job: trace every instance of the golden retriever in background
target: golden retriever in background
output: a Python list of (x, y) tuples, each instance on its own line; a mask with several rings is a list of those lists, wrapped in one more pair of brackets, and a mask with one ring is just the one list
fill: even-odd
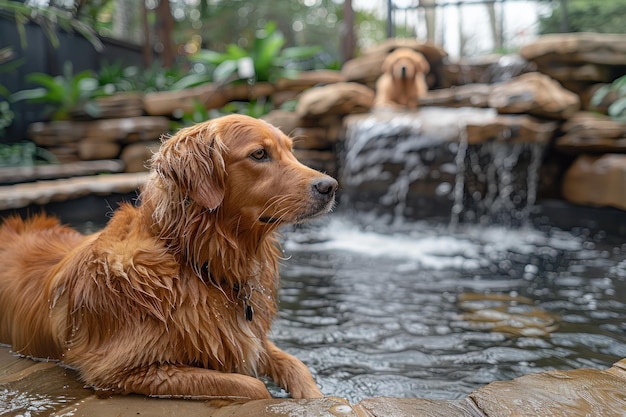
[(382, 75), (377, 79), (376, 86), (375, 107), (400, 107), (414, 109), (418, 107), (418, 99), (426, 94), (428, 88), (426, 83), (425, 76), (430, 70), (429, 63), (422, 54), (409, 48), (398, 48), (389, 54), (385, 59), (382, 65)]
[(25, 221), (17, 217), (8, 218), (0, 228), (0, 342), (12, 345), (14, 352), (36, 358), (53, 358), (78, 371), (82, 381), (104, 395), (138, 393), (151, 396), (207, 398), (218, 397), (259, 399), (271, 397), (262, 381), (255, 377), (268, 376), (298, 399), (323, 396), (305, 365), (294, 357), (278, 349), (266, 336), (277, 310), (278, 260), (280, 253), (275, 235), (279, 225), (304, 221), (328, 212), (333, 207), (337, 181), (298, 162), (291, 151), (292, 140), (268, 123), (245, 116), (231, 115), (185, 128), (165, 141), (151, 160), (152, 173), (140, 193), (141, 205), (123, 204), (101, 232), (86, 236), (42, 214)]

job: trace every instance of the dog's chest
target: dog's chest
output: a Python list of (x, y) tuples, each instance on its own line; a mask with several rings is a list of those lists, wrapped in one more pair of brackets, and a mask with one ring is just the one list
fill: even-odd
[(184, 362), (199, 366), (231, 372), (239, 372), (254, 375), (259, 363), (265, 354), (266, 336), (276, 311), (274, 294), (258, 283), (253, 285), (225, 287), (205, 282), (193, 284), (182, 293), (178, 295), (179, 299), (171, 313), (172, 320), (179, 338), (177, 342), (183, 345), (184, 349), (178, 352), (185, 356)]

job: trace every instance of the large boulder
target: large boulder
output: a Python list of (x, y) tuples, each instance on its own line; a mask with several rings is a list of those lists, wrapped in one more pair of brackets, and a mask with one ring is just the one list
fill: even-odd
[(565, 174), (562, 186), (562, 192), (565, 199), (576, 204), (596, 206), (608, 206), (626, 210), (626, 154), (605, 154), (601, 156), (580, 155)]
[(523, 46), (520, 50), (520, 55), (535, 64), (540, 72), (544, 73), (559, 81), (569, 89), (580, 94), (586, 90), (590, 84), (598, 82), (610, 82), (626, 72), (626, 37), (620, 34), (580, 33), (567, 33), (565, 34), (551, 34), (542, 36), (532, 43)]
[(543, 74), (536, 72), (531, 72), (494, 86), (488, 100), (489, 106), (496, 109), (501, 114), (516, 114), (527, 113), (533, 115), (555, 119), (567, 119), (580, 109), (580, 99), (576, 94), (562, 87), (558, 82)]
[(296, 112), (298, 116), (304, 119), (316, 119), (331, 115), (337, 115), (342, 116), (357, 113), (363, 113), (369, 111), (373, 104), (375, 93), (371, 88), (357, 83), (337, 83), (331, 85), (313, 88), (306, 91), (301, 95), (296, 108)]
[(557, 149), (565, 151), (581, 153), (582, 152), (626, 152), (626, 123), (613, 120), (607, 116), (601, 114), (590, 112), (578, 112), (562, 125), (562, 129), (566, 134), (558, 139), (555, 145)]

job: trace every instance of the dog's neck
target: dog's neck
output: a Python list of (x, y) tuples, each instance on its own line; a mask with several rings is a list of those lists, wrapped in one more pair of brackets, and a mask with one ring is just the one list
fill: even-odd
[[(242, 265), (250, 265), (249, 260), (276, 258), (279, 254), (269, 248), (276, 246), (275, 227), (246, 227), (236, 213), (222, 207), (212, 210), (208, 210), (187, 198), (176, 193), (167, 193), (159, 182), (158, 176), (153, 176), (149, 181), (157, 184), (146, 184), (141, 194), (141, 204), (138, 209), (142, 212), (148, 227), (157, 238), (165, 242), (168, 247), (181, 261), (200, 266), (207, 262), (213, 263), (218, 258), (226, 269), (240, 269)], [(224, 265), (225, 261), (233, 265)], [(211, 268), (218, 266), (212, 263)]]
[[(280, 253), (275, 235), (275, 227), (246, 227), (233, 211), (222, 207), (211, 211), (177, 194), (167, 195), (159, 184), (149, 184), (141, 193), (141, 204), (139, 208), (153, 235), (165, 244), (168, 250), (178, 261), (181, 265), (185, 265), (199, 277), (202, 277), (203, 266), (207, 267), (211, 275), (227, 282), (227, 288), (242, 288), (257, 281), (266, 286), (274, 285), (278, 271), (278, 260)], [(158, 181), (158, 177), (152, 177), (151, 181)]]
[(222, 277), (218, 279), (211, 274), (209, 264), (207, 261), (201, 268), (201, 279), (207, 284), (212, 285), (221, 291), (231, 303), (242, 303), (245, 317), (247, 321), (252, 321), (254, 316), (254, 310), (251, 304), (251, 297), (256, 288), (255, 285), (247, 281), (243, 283)]

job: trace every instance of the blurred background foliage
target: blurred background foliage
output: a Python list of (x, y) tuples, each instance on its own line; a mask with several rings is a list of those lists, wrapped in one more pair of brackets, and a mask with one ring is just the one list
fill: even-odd
[[(392, 33), (397, 36), (416, 37), (424, 23), (429, 27), (423, 38), (433, 40), (435, 34), (456, 26), (445, 21), (429, 20), (429, 11), (456, 7), (461, 15), (465, 1), (434, 0), (392, 1), (393, 6), (415, 8), (417, 18), (391, 19), (387, 9), (388, 0), (357, 0), (359, 7), (354, 8), (351, 0), (0, 0), (0, 19), (11, 22), (15, 36), (8, 36), (0, 30), (0, 137), (13, 123), (14, 135), (21, 136), (27, 124), (37, 119), (28, 103), (42, 103), (39, 112), (52, 119), (65, 119), (72, 108), (83, 105), (87, 113), (98, 113), (92, 101), (101, 96), (130, 91), (150, 92), (182, 89), (210, 82), (258, 82), (293, 76), (298, 71), (324, 68), (339, 69), (342, 63), (360, 53), (359, 49), (379, 43)], [(535, 0), (533, 4), (542, 6), (533, 30), (537, 34), (580, 31), (626, 33), (626, 0)], [(466, 5), (486, 9), (485, 24), (491, 27), (493, 51), (515, 52), (503, 47), (504, 37), (493, 1), (486, 0), (482, 3), (473, 0)], [(126, 58), (106, 57), (103, 42), (109, 38), (134, 51), (140, 62), (128, 62)], [(68, 43), (66, 32), (77, 33), (87, 40), (98, 58), (80, 57), (80, 50), (60, 43), (61, 34)], [(34, 49), (28, 46), (28, 28), (38, 26), (52, 48), (37, 41)], [(239, 110), (257, 114), (268, 108), (267, 103), (242, 103)], [(468, 36), (460, 47), (460, 57), (470, 50), (462, 46), (475, 43)], [(624, 95), (622, 84), (610, 91)], [(254, 73), (246, 75), (246, 67), (251, 65)], [(30, 61), (46, 64), (39, 69)], [(500, 6), (516, 0), (501, 0)], [(615, 111), (621, 116), (625, 111), (621, 107)], [(15, 129), (15, 121), (19, 118), (20, 129)], [(465, 38), (461, 27), (459, 37)]]
[(539, 23), (539, 33), (543, 34), (565, 32), (586, 32), (609, 33), (626, 33), (626, 0), (551, 0), (547, 1), (543, 0), (549, 7), (548, 13), (540, 18)]

